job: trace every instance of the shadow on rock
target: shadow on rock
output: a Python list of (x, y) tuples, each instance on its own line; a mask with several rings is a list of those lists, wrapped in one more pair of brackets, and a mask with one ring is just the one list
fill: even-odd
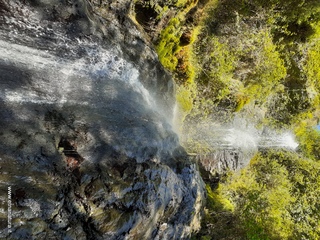
[[(96, 21), (100, 18), (96, 1), (59, 1), (59, 8), (65, 7), (64, 11), (77, 10), (74, 18), (60, 19), (59, 14), (52, 20), (35, 19), (37, 14), (18, 25), (14, 25), (18, 33), (13, 33), (8, 25), (0, 25), (1, 37), (22, 50), (21, 44), (28, 46), (26, 52), (18, 52), (10, 57), (10, 61), (0, 60), (0, 108), (0, 138), (0, 179), (1, 185), (0, 238), (19, 239), (187, 239), (193, 230), (198, 230), (204, 194), (203, 183), (195, 164), (189, 159), (169, 124), (173, 99), (173, 86), (169, 75), (164, 71), (151, 48), (141, 41), (138, 49), (131, 45), (129, 50), (124, 50), (123, 40), (127, 41), (141, 37), (136, 28), (126, 17), (131, 1), (111, 1), (109, 11), (103, 17), (119, 15), (105, 32)], [(98, 45), (109, 37), (98, 38), (101, 33), (114, 31), (116, 36), (110, 48), (116, 46), (120, 55), (112, 58), (115, 62), (107, 68), (89, 74), (87, 69), (96, 67), (101, 59), (90, 58), (73, 50), (87, 47), (68, 35), (66, 29), (74, 24), (82, 24), (83, 19), (92, 21), (89, 26), (85, 23), (75, 30), (77, 37), (81, 35), (87, 39), (95, 39), (90, 46)], [(9, 10), (18, 9), (39, 13), (52, 8), (57, 1), (17, 1), (5, 2)], [(12, 225), (10, 230), (4, 223), (7, 219), (9, 186), (12, 193)], [(46, 34), (49, 28), (54, 30), (45, 42), (34, 35)], [(39, 30), (27, 31), (23, 23), (34, 25), (40, 24)], [(132, 63), (133, 56), (142, 56), (137, 64)], [(147, 101), (149, 92), (152, 99), (155, 95), (155, 105)], [(122, 63), (137, 70), (120, 69)], [(26, 53), (35, 54), (26, 59), (20, 56)], [(57, 49), (58, 39), (66, 41)], [(4, 9), (4, 1), (0, 0), (0, 9)], [(120, 26), (123, 21), (127, 24), (125, 28)], [(36, 64), (28, 59), (37, 59)], [(83, 60), (85, 64), (75, 65)], [(99, 49), (92, 47), (91, 52)], [(136, 72), (141, 74), (134, 78)], [(122, 62), (114, 60), (122, 58)], [(102, 64), (109, 66), (107, 61)]]

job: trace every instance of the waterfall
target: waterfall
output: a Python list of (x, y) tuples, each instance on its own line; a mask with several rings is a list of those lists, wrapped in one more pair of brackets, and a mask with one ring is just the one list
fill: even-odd
[[(33, 81), (37, 81), (36, 88), (32, 91), (26, 88), (21, 90), (6, 88), (1, 89), (0, 95), (4, 100), (14, 102), (31, 102), (36, 103), (59, 104), (69, 103), (88, 104), (90, 99), (91, 91), (95, 94), (102, 90), (107, 94), (115, 97), (117, 93), (112, 86), (112, 81), (121, 81), (125, 86), (129, 87), (139, 95), (148, 106), (154, 109), (155, 105), (154, 100), (146, 88), (140, 83), (138, 70), (119, 56), (120, 54), (114, 51), (109, 51), (91, 43), (78, 40), (79, 46), (86, 54), (85, 57), (77, 59), (60, 58), (45, 51), (0, 40), (0, 59), (4, 59), (3, 64), (7, 64), (14, 63), (17, 67), (20, 66), (30, 73)], [(98, 83), (102, 89), (93, 89), (94, 85)], [(77, 95), (71, 93), (73, 92), (77, 92)], [(42, 87), (46, 91), (41, 91)]]
[(293, 133), (289, 131), (283, 131), (279, 133), (274, 131), (272, 131), (268, 134), (263, 135), (259, 138), (259, 142), (258, 146), (262, 148), (285, 148), (291, 150), (295, 150), (299, 145), (296, 141)]
[[(161, 65), (154, 51), (132, 20), (127, 15), (131, 6), (128, 1), (105, 1), (103, 8), (97, 1), (78, 0), (66, 1), (48, 0), (44, 1), (0, 0), (0, 126), (0, 167), (2, 174), (1, 184), (12, 187), (16, 204), (12, 208), (13, 221), (10, 229), (0, 229), (0, 238), (16, 239), (41, 238), (39, 234), (59, 239), (174, 239), (189, 238), (191, 233), (200, 228), (200, 219), (204, 196), (204, 185), (196, 166), (181, 146), (177, 135), (173, 129), (174, 88), (171, 76)], [(22, 206), (25, 210), (23, 214), (18, 214)]]
[[(159, 109), (161, 109), (154, 97), (141, 83), (139, 71), (129, 62), (124, 59), (120, 50), (104, 48), (94, 42), (77, 39), (77, 51), (70, 47), (70, 55), (61, 57), (43, 50), (0, 40), (0, 63), (3, 69), (16, 67), (12, 71), (17, 71), (18, 76), (11, 75), (11, 82), (1, 83), (0, 98), (8, 104), (46, 104), (63, 108), (83, 109), (90, 112), (92, 116), (98, 115), (109, 119), (112, 133), (105, 134), (115, 148), (138, 161), (143, 161), (151, 157), (170, 154), (178, 145), (178, 138), (171, 130), (171, 124)], [(81, 57), (73, 53), (81, 51)], [(143, 151), (137, 146), (143, 146)], [(128, 124), (133, 127), (127, 128)], [(111, 111), (113, 117), (109, 116)], [(120, 124), (124, 125), (122, 130)], [(118, 122), (118, 126), (113, 122)]]
[(184, 128), (184, 132), (181, 135), (181, 140), (183, 144), (192, 154), (196, 154), (201, 163), (209, 171), (213, 172), (215, 171), (222, 172), (228, 169), (236, 170), (246, 166), (254, 155), (259, 149), (282, 148), (294, 151), (298, 146), (293, 133), (288, 130), (274, 130), (266, 127), (262, 128), (257, 127), (247, 119), (236, 117), (230, 124), (222, 124), (218, 122), (209, 120), (198, 123), (192, 126), (188, 126)]

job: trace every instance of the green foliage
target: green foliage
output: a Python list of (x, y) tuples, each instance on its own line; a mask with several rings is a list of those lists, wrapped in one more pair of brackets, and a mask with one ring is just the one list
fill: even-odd
[(192, 84), (185, 86), (178, 86), (176, 94), (176, 99), (179, 106), (179, 109), (183, 111), (186, 115), (187, 114), (192, 110), (193, 105), (193, 101), (195, 97), (196, 93), (195, 85), (190, 85)]
[(276, 9), (282, 19), (287, 21), (300, 23), (306, 21), (314, 21), (319, 19), (320, 9), (320, 5), (319, 1), (315, 0), (302, 1), (300, 0), (273, 0), (269, 1), (257, 0), (253, 0), (254, 4), (259, 5), (264, 8), (271, 9), (273, 10)]
[[(156, 48), (159, 58), (159, 59), (163, 66), (172, 72), (176, 81), (177, 85), (176, 97), (178, 108), (178, 114), (180, 117), (179, 121), (181, 124), (186, 115), (189, 114), (193, 107), (193, 103), (197, 92), (197, 88), (194, 80), (196, 73), (192, 58), (193, 58), (192, 49), (191, 45), (197, 37), (198, 32), (196, 27), (193, 32), (189, 32), (185, 26), (185, 16), (194, 5), (196, 1), (184, 0), (175, 1), (175, 6), (181, 9), (175, 16), (170, 19), (165, 29), (161, 31), (159, 39), (156, 43)], [(185, 33), (183, 40), (187, 39), (187, 43), (182, 43), (181, 37), (183, 32)], [(167, 8), (163, 6), (163, 10), (167, 10)]]
[(284, 61), (280, 58), (280, 55), (276, 49), (276, 45), (274, 43), (273, 45), (272, 37), (268, 31), (261, 33), (261, 41), (263, 45), (263, 50), (262, 48), (261, 57), (257, 60), (259, 60), (259, 63), (257, 63), (257, 70), (259, 78), (257, 78), (257, 81), (265, 81), (263, 87), (267, 87), (270, 83), (278, 82), (286, 76), (286, 69), (284, 65)]
[(320, 230), (319, 226), (320, 220), (319, 204), (318, 204), (320, 196), (320, 174), (320, 166), (319, 162), (315, 162), (304, 158), (302, 158), (295, 153), (285, 152), (279, 152), (271, 151), (266, 156), (279, 162), (283, 168), (286, 168), (289, 173), (288, 178), (293, 186), (292, 194), (295, 200), (290, 207), (290, 214), (294, 223), (294, 227), (292, 232), (295, 239), (317, 239), (320, 235)]
[(208, 206), (210, 210), (217, 211), (222, 210), (227, 211), (231, 211), (231, 213), (234, 209), (234, 207), (227, 198), (223, 197), (221, 192), (221, 188), (219, 187), (213, 191), (210, 186), (207, 183), (206, 188), (208, 196), (207, 201), (208, 201), (207, 206)]
[(317, 161), (320, 161), (320, 132), (313, 128), (303, 125), (296, 129), (296, 135), (299, 141), (299, 145), (301, 150), (304, 154), (307, 157)]
[(313, 23), (318, 21), (320, 18), (320, 2), (316, 0), (300, 1), (302, 0), (272, 0), (268, 1), (260, 0), (234, 0), (232, 1), (229, 0), (225, 1), (221, 1), (217, 8), (213, 13), (214, 15), (219, 16), (219, 22), (224, 23), (233, 21), (238, 13), (248, 20), (249, 19), (255, 19), (255, 23), (262, 24), (270, 24), (272, 27), (272, 31), (277, 39), (285, 39), (286, 42), (299, 41), (305, 42), (315, 31)]
[(250, 102), (250, 98), (249, 97), (245, 95), (240, 93), (241, 94), (236, 95), (237, 100), (236, 98), (236, 100), (237, 104), (235, 110), (235, 112), (239, 112), (244, 106)]
[(156, 18), (157, 21), (161, 20), (162, 18), (169, 10), (168, 6), (163, 6), (163, 8), (159, 7), (161, 6), (156, 5), (157, 8), (159, 8), (155, 10), (159, 13), (157, 17)]
[(278, 51), (277, 52), (276, 45), (272, 42), (272, 37), (268, 29), (258, 32), (258, 34), (253, 35), (246, 37), (249, 39), (254, 39), (254, 44), (251, 46), (247, 46), (249, 49), (246, 55), (246, 59), (251, 59), (253, 62), (251, 69), (251, 73), (243, 80), (245, 83), (247, 90), (247, 95), (256, 100), (264, 101), (271, 93), (271, 90), (275, 88), (280, 82), (280, 81), (286, 77), (286, 69)]
[[(300, 3), (302, 10), (297, 14), (290, 15), (289, 9), (296, 10), (289, 7), (288, 2), (276, 0), (268, 2), (256, 0), (250, 1), (238, 0), (234, 1), (221, 1), (208, 11), (201, 34), (195, 44), (195, 51), (198, 62), (197, 83), (198, 87), (200, 108), (203, 113), (213, 113), (215, 107), (226, 109), (231, 113), (240, 111), (249, 103), (266, 107), (268, 112), (269, 122), (278, 126), (291, 125), (299, 115), (307, 111), (312, 111), (319, 108), (320, 97), (319, 71), (318, 61), (320, 45), (318, 39), (314, 37), (316, 33), (320, 34), (320, 26), (315, 19), (320, 3), (313, 1), (306, 3)], [(312, 44), (307, 44), (305, 48), (302, 43), (312, 39)], [(305, 21), (310, 18), (314, 19), (305, 26)], [(298, 2), (289, 0), (290, 4)], [(310, 14), (311, 9), (316, 11)], [(280, 35), (285, 33), (285, 37)], [(309, 31), (310, 26), (313, 30)]]
[(309, 81), (307, 82), (311, 85), (308, 87), (314, 87), (319, 93), (320, 91), (320, 41), (316, 40), (311, 46), (308, 50), (306, 62), (304, 67), (307, 77)]
[[(207, 185), (208, 198), (201, 230), (196, 239), (232, 239), (272, 240), (281, 239), (320, 239), (320, 133), (311, 127), (315, 112), (320, 110), (320, 15), (320, 1), (316, 0), (305, 1), (295, 0), (227, 0), (223, 1), (209, 0), (203, 19), (200, 23), (200, 30), (195, 42), (186, 47), (179, 45), (185, 19), (180, 14), (170, 20), (165, 29), (161, 32), (157, 50), (161, 63), (168, 69), (173, 72), (178, 84), (176, 98), (182, 112), (182, 120), (188, 114), (198, 120), (207, 116), (221, 114), (222, 110), (231, 116), (236, 112), (241, 112), (248, 105), (252, 106), (257, 105), (267, 110), (264, 123), (277, 126), (295, 127), (300, 147), (299, 154), (278, 149), (260, 152), (253, 158), (250, 165), (239, 174), (235, 174), (220, 183), (218, 189), (212, 189)], [(185, 9), (190, 2), (185, 0), (175, 2), (180, 9)], [(206, 146), (191, 146), (195, 149), (204, 149)]]
[(176, 4), (177, 7), (182, 7), (186, 6), (186, 4), (190, 1), (188, 0), (178, 0)]
[(235, 57), (233, 53), (229, 50), (227, 45), (219, 42), (218, 38), (213, 37), (208, 44), (211, 44), (210, 60), (211, 60), (209, 67), (211, 71), (209, 76), (215, 80), (225, 80), (227, 83), (229, 79), (230, 80), (233, 74), (232, 73), (235, 67), (234, 65), (235, 63)]
[(311, 103), (308, 94), (306, 90), (302, 88), (303, 89), (288, 89), (280, 91), (274, 93), (273, 98), (269, 102), (268, 108), (268, 112), (269, 124), (271, 124), (271, 118), (273, 122), (272, 124), (279, 127), (285, 127), (283, 126), (289, 127), (296, 122), (302, 119), (302, 116), (310, 112)]
[(320, 199), (320, 164), (306, 159), (302, 158), (296, 153), (279, 150), (270, 150), (256, 155), (252, 160), (249, 167), (243, 170), (240, 175), (233, 175), (222, 187), (222, 188), (235, 205), (235, 214), (239, 216), (240, 220), (239, 224), (243, 223), (247, 234), (247, 239), (316, 239), (320, 234), (319, 224), (320, 222), (320, 207), (318, 203)]
[[(201, 74), (199, 78), (200, 88), (202, 87), (203, 97), (210, 97), (215, 99), (220, 100), (227, 96), (230, 92), (228, 86), (231, 80), (233, 73), (235, 61), (235, 57), (233, 53), (229, 50), (227, 45), (223, 43), (220, 43), (218, 39), (213, 37), (205, 43), (206, 47), (200, 54), (203, 55), (200, 57), (207, 58), (202, 60), (203, 62), (202, 70)], [(203, 53), (206, 52), (206, 55)]]
[(208, 36), (197, 43), (197, 58), (198, 56), (201, 71), (198, 75), (198, 87), (202, 93), (200, 98), (211, 99), (217, 105), (222, 105), (224, 107), (230, 107), (234, 111), (240, 111), (245, 105), (253, 100), (257, 102), (264, 102), (286, 76), (286, 70), (284, 62), (281, 57), (276, 45), (273, 43), (270, 29), (263, 29), (251, 34), (248, 30), (245, 29), (240, 33), (229, 32), (235, 35), (233, 39), (216, 36)]
[(172, 18), (168, 24), (168, 26), (161, 32), (160, 37), (159, 43), (156, 48), (156, 49), (158, 53), (159, 59), (163, 66), (172, 71), (174, 71), (175, 70), (178, 63), (178, 58), (174, 55), (178, 52), (179, 48), (180, 39), (181, 35), (180, 30), (180, 22), (178, 18)]
[[(241, 218), (249, 239), (276, 239), (276, 236), (281, 236), (281, 239), (287, 239), (290, 232), (290, 226), (292, 225), (286, 216), (288, 215), (287, 208), (291, 200), (290, 193), (290, 188), (287, 187), (288, 181), (282, 182), (287, 173), (281, 169), (278, 171), (278, 165), (273, 163), (273, 166), (266, 166), (266, 163), (261, 165), (266, 168), (265, 170), (269, 171), (267, 174), (261, 173), (252, 169), (247, 169), (242, 172), (239, 178), (235, 179), (226, 187), (236, 205), (237, 213)], [(275, 179), (273, 177), (278, 174)]]
[(204, 240), (211, 240), (211, 237), (206, 235), (207, 236), (201, 236), (201, 238), (199, 239)]
[[(304, 118), (315, 113), (320, 107), (320, 43), (318, 39), (320, 35), (319, 12), (320, 1), (273, 0), (271, 1), (253, 0), (221, 1), (210, 10), (204, 23), (203, 30), (194, 46), (198, 66), (196, 76), (198, 91), (196, 111), (209, 115), (213, 112), (215, 106), (232, 109), (229, 112), (241, 111), (246, 104), (253, 103), (267, 108), (266, 123), (290, 127), (295, 123), (297, 136), (300, 145), (299, 154), (281, 150), (272, 150), (259, 153), (251, 161), (251, 165), (239, 174), (235, 174), (226, 181), (220, 184), (219, 191), (208, 189), (208, 200), (204, 226), (199, 236), (224, 236), (222, 225), (226, 226), (227, 219), (233, 218), (232, 226), (228, 225), (230, 239), (320, 239), (320, 165), (320, 133), (308, 126), (312, 123), (298, 124)], [(235, 208), (224, 209), (224, 199)], [(234, 237), (233, 232), (239, 232), (238, 238)]]
[(234, 207), (233, 205), (222, 192), (220, 185), (219, 187), (212, 189), (207, 183), (206, 188), (208, 194), (206, 206), (204, 210), (205, 214), (202, 223), (202, 228), (199, 233), (195, 234), (191, 239), (233, 239), (231, 240), (244, 239), (246, 237), (241, 225), (239, 225), (239, 221), (238, 216), (234, 215), (233, 211)]

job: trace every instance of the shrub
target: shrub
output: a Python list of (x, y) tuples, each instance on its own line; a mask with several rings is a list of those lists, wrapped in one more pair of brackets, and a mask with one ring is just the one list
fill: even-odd
[(248, 239), (316, 239), (320, 235), (319, 222), (320, 178), (320, 163), (303, 158), (296, 153), (282, 150), (268, 150), (258, 154), (252, 159), (249, 167), (243, 170), (240, 175), (233, 175), (226, 183), (222, 184), (222, 192), (229, 197), (231, 201), (235, 204), (235, 213), (240, 219), (245, 228)]
[(296, 135), (298, 139), (300, 149), (306, 157), (310, 158), (317, 161), (320, 161), (320, 144), (319, 146), (320, 140), (320, 135), (319, 131), (318, 131), (312, 127), (309, 127), (304, 124), (299, 126), (296, 130)]
[(234, 54), (230, 51), (228, 46), (224, 43), (219, 42), (218, 38), (212, 37), (213, 38), (206, 40), (209, 41), (203, 44), (208, 45), (198, 53), (198, 58), (202, 64), (201, 64), (199, 76), (197, 80), (202, 93), (201, 97), (210, 98), (214, 99), (216, 101), (220, 100), (227, 96), (230, 92), (228, 85), (233, 75), (233, 71), (235, 67), (235, 58)]
[(304, 67), (305, 72), (307, 76), (308, 80), (309, 87), (314, 87), (319, 94), (320, 90), (320, 42), (319, 40), (314, 42), (308, 50), (307, 55), (306, 61)]
[(193, 85), (183, 86), (177, 86), (176, 99), (180, 109), (185, 113), (188, 114), (192, 109), (193, 105), (193, 101), (195, 97), (196, 93), (195, 86), (193, 83)]

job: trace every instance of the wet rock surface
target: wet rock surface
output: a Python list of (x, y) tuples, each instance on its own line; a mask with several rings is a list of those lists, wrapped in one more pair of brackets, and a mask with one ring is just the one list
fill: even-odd
[(249, 160), (248, 159), (242, 152), (241, 150), (237, 149), (222, 149), (218, 150), (218, 149), (210, 153), (204, 154), (200, 154), (196, 156), (197, 160), (204, 170), (208, 172), (213, 175), (218, 174), (223, 174), (230, 170), (232, 171), (236, 171), (241, 169), (245, 166), (246, 166)]
[[(178, 138), (171, 128), (172, 106), (174, 101), (172, 80), (159, 63), (156, 55), (128, 16), (132, 3), (128, 1), (86, 1), (40, 0), (12, 1), (0, 0), (0, 86), (0, 192), (0, 238), (15, 239), (181, 239), (188, 238), (191, 232), (199, 228), (199, 220), (204, 194), (203, 183), (196, 167), (179, 143)], [(11, 228), (8, 228), (8, 215), (11, 206), (10, 216)]]

